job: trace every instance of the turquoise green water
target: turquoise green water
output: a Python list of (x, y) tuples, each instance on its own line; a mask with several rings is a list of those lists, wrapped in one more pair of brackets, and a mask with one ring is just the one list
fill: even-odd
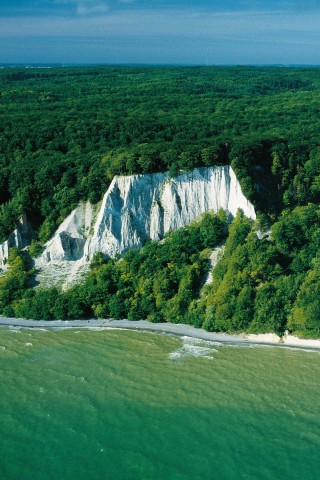
[(319, 393), (320, 353), (274, 348), (221, 346), (206, 342), (133, 331), (57, 331), (25, 330), (15, 331), (4, 328), (0, 330), (0, 476), (1, 480), (98, 479), (118, 480), (187, 479), (285, 479), (314, 480), (320, 477), (320, 398)]

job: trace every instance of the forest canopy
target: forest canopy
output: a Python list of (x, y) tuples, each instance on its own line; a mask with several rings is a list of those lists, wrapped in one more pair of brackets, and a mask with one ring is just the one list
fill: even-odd
[[(128, 287), (118, 283), (123, 265), (137, 262), (134, 252), (118, 265), (109, 259), (96, 263), (84, 285), (91, 290), (104, 279), (112, 295), (105, 303), (97, 300), (76, 311), (61, 308), (60, 316), (117, 315), (117, 298), (121, 296), (121, 305), (132, 305), (123, 313), (133, 318), (144, 316), (165, 320), (182, 319), (213, 329), (234, 331), (241, 329), (282, 331), (286, 328), (310, 334), (319, 332), (319, 306), (316, 296), (319, 273), (320, 121), (320, 77), (318, 68), (250, 67), (113, 67), (94, 66), (59, 68), (0, 68), (0, 241), (5, 240), (21, 214), (26, 212), (35, 232), (34, 253), (50, 238), (57, 226), (81, 200), (99, 201), (114, 175), (152, 172), (168, 170), (171, 175), (200, 166), (232, 164), (244, 193), (255, 205), (261, 230), (271, 230), (271, 239), (258, 240), (247, 220), (238, 216), (230, 227), (224, 255), (214, 272), (212, 285), (199, 297), (199, 275), (205, 272), (204, 252), (210, 247), (199, 243), (197, 252), (183, 254), (187, 264), (180, 266), (188, 285), (183, 287), (174, 279), (176, 299), (168, 299), (165, 309), (159, 299), (171, 281), (162, 273), (154, 280), (141, 280), (147, 293), (141, 294), (142, 285)], [(42, 296), (42, 304), (53, 303), (58, 291), (35, 292), (28, 288), (28, 278), (33, 276), (29, 263), (20, 252), (12, 252), (11, 271), (0, 283), (0, 312), (22, 314), (22, 304), (30, 305)], [(144, 269), (151, 271), (153, 246), (145, 246), (147, 252)], [(86, 298), (81, 286), (70, 295)], [(142, 297), (138, 311), (131, 300)]]

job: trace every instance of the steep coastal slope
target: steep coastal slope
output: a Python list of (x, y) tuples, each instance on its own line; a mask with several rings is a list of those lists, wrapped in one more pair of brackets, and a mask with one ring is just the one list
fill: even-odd
[[(205, 212), (212, 211), (216, 212), (221, 208), (225, 210), (233, 217), (239, 208), (251, 219), (255, 219), (254, 207), (243, 194), (235, 174), (230, 166), (216, 166), (218, 167), (198, 168), (170, 179), (169, 173), (161, 173), (115, 177), (109, 187), (100, 205), (92, 206), (90, 202), (80, 203), (62, 223), (52, 238), (45, 244), (43, 252), (35, 261), (35, 267), (39, 269), (38, 280), (41, 285), (65, 284), (65, 286), (75, 281), (82, 272), (87, 270), (88, 265), (95, 253), (100, 252), (110, 256), (121, 255), (130, 248), (142, 246), (147, 240), (160, 240), (171, 230), (176, 230), (189, 224)], [(30, 226), (24, 216), (16, 230), (5, 243), (0, 245), (0, 261), (3, 269), (5, 266), (10, 246), (26, 247), (30, 239)]]
[(227, 211), (233, 216), (240, 207), (248, 217), (255, 218), (254, 208), (242, 193), (240, 185), (231, 167), (227, 166), (207, 168), (199, 168), (187, 173), (182, 174), (174, 178), (170, 178), (168, 173), (161, 173), (144, 175), (122, 176), (115, 177), (104, 197), (94, 229), (94, 234), (87, 242), (84, 253), (91, 259), (95, 252), (100, 251), (109, 255), (121, 254), (131, 247), (141, 246), (146, 240), (160, 240), (169, 230), (175, 230), (189, 224), (203, 213), (211, 210), (216, 212), (221, 208)]
[[(232, 217), (240, 207), (249, 218), (255, 219), (254, 206), (244, 197), (239, 183), (231, 167), (227, 166), (199, 168), (171, 179), (168, 173), (125, 176), (116, 176), (105, 195), (95, 220), (95, 212), (89, 202), (78, 206), (61, 225), (51, 240), (47, 243), (41, 256), (36, 259), (36, 267), (44, 271), (39, 277), (40, 284), (47, 277), (46, 272), (54, 279), (68, 276), (68, 284), (76, 279), (79, 271), (83, 271), (96, 252), (101, 252), (112, 257), (118, 254), (122, 254), (130, 248), (142, 246), (146, 240), (160, 240), (170, 229), (175, 230), (189, 224), (205, 212), (212, 211), (216, 212), (221, 208), (227, 211)], [(59, 266), (60, 276), (55, 267)]]

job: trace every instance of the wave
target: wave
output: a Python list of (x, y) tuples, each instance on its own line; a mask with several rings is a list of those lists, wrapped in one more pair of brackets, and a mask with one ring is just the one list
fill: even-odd
[(182, 341), (182, 345), (176, 350), (168, 354), (168, 358), (171, 360), (175, 360), (182, 359), (188, 357), (200, 357), (208, 359), (213, 361), (213, 355), (219, 351), (213, 347), (218, 347), (222, 346), (222, 342), (210, 341), (187, 336), (182, 336), (184, 337), (180, 337)]

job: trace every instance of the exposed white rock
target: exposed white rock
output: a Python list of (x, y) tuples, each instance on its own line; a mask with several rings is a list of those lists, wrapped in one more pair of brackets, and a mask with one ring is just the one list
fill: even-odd
[(271, 239), (271, 229), (264, 231), (260, 229), (256, 230), (257, 239), (261, 240), (265, 238), (270, 241)]
[(212, 252), (209, 258), (210, 263), (210, 267), (211, 267), (209, 271), (206, 279), (204, 283), (204, 285), (211, 284), (213, 279), (212, 271), (216, 266), (218, 262), (222, 257), (225, 249), (225, 245), (221, 245), (221, 246), (216, 247)]
[(75, 261), (83, 258), (85, 245), (94, 219), (94, 209), (90, 202), (85, 203), (80, 203), (62, 223), (52, 238), (45, 245), (44, 253), (36, 260), (36, 266), (43, 264), (67, 261)]
[(160, 240), (170, 229), (175, 230), (189, 224), (205, 212), (212, 211), (216, 212), (221, 208), (227, 211), (234, 217), (239, 207), (248, 218), (256, 219), (253, 205), (244, 197), (239, 183), (231, 167), (226, 166), (199, 168), (187, 173), (183, 173), (172, 179), (168, 173), (161, 173), (115, 177), (104, 197), (95, 221), (93, 208), (89, 203), (79, 205), (60, 226), (53, 238), (46, 245), (43, 253), (36, 261), (37, 267), (68, 262), (73, 273), (81, 266), (89, 262), (98, 251), (113, 257), (117, 254), (122, 254), (130, 248), (142, 246), (147, 240)]
[(212, 211), (216, 212), (221, 208), (228, 211), (233, 217), (240, 207), (246, 216), (255, 219), (254, 207), (245, 197), (233, 171), (228, 165), (219, 167), (199, 168), (171, 179), (168, 173), (149, 174), (145, 175), (119, 176), (115, 177), (104, 197), (102, 204), (94, 229), (94, 233), (85, 246), (85, 256), (90, 259), (98, 250), (109, 255), (121, 254), (131, 247), (140, 246), (147, 240), (160, 240), (170, 229), (175, 230), (189, 224), (205, 212)]
[(16, 228), (9, 236), (7, 240), (0, 245), (0, 268), (4, 269), (7, 268), (7, 263), (9, 252), (9, 248), (13, 247), (17, 247), (20, 249), (22, 249), (29, 245), (31, 239), (33, 235), (33, 230), (27, 219), (27, 217), (24, 213), (16, 223)]

